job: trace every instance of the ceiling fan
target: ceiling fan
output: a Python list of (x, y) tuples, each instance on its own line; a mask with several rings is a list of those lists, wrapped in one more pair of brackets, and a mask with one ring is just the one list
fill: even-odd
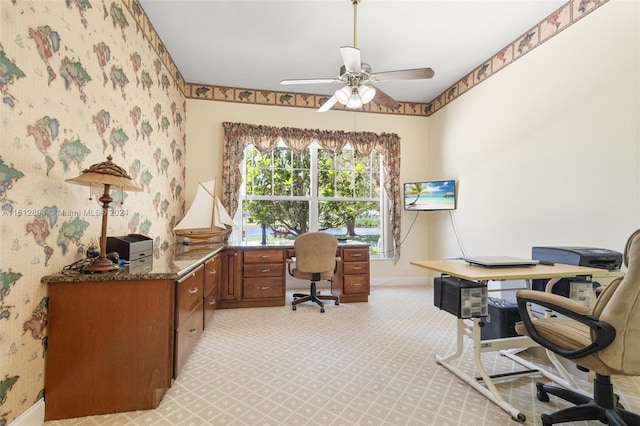
[(354, 23), (353, 46), (344, 46), (339, 49), (344, 64), (340, 69), (338, 78), (294, 79), (282, 80), (281, 85), (339, 83), (345, 86), (335, 91), (334, 95), (330, 98), (319, 108), (317, 112), (324, 112), (329, 110), (338, 102), (350, 109), (357, 109), (372, 101), (393, 110), (398, 108), (400, 104), (388, 95), (378, 88), (373, 87), (373, 83), (395, 80), (404, 80), (427, 79), (433, 77), (434, 71), (430, 68), (407, 69), (374, 73), (370, 65), (361, 61), (360, 51), (357, 47), (357, 7), (361, 0), (350, 0), (353, 6)]

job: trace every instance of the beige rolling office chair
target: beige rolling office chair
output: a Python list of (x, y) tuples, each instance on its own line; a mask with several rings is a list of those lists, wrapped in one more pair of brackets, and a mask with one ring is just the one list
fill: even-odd
[(323, 280), (332, 281), (337, 269), (340, 258), (336, 256), (338, 241), (334, 236), (323, 232), (309, 232), (298, 236), (294, 242), (295, 254), (295, 266), (292, 270), (294, 259), (287, 259), (289, 273), (292, 277), (311, 281), (310, 288), (310, 294), (293, 294), (292, 310), (297, 310), (296, 305), (309, 301), (317, 303), (321, 308), (320, 312), (325, 312), (323, 300), (335, 300), (335, 305), (339, 305), (339, 297), (331, 295), (320, 295), (316, 288), (316, 282)]
[[(599, 296), (591, 311), (580, 303), (558, 295), (539, 291), (521, 290), (517, 292), (518, 307), (523, 321), (516, 326), (517, 332), (528, 336), (541, 345), (558, 355), (571, 360), (580, 366), (595, 372), (593, 399), (567, 389), (536, 383), (538, 401), (549, 402), (548, 394), (555, 395), (576, 405), (542, 417), (543, 425), (582, 420), (598, 420), (603, 423), (613, 425), (640, 425), (640, 415), (625, 410), (614, 393), (610, 375), (640, 375), (640, 263), (640, 230), (636, 230), (628, 239), (624, 253), (624, 262), (627, 269), (625, 276), (617, 279), (606, 287)], [(536, 319), (531, 319), (525, 306), (528, 302), (544, 306), (564, 316)]]

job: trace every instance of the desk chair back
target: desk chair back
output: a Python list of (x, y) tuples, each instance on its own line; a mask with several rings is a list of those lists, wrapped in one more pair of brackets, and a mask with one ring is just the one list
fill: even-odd
[(636, 230), (629, 238), (624, 249), (624, 263), (627, 269), (624, 276), (617, 279), (609, 285), (598, 297), (592, 311), (593, 315), (600, 320), (614, 327), (616, 331), (615, 339), (610, 345), (594, 354), (602, 365), (595, 365), (596, 363), (586, 367), (603, 374), (613, 374), (640, 375), (640, 351), (637, 346), (640, 341), (640, 230)]
[(338, 245), (338, 241), (333, 235), (322, 232), (308, 232), (297, 237), (294, 243), (296, 261), (296, 265), (292, 273), (296, 278), (308, 279), (311, 280), (314, 273), (320, 274), (320, 279), (328, 279), (333, 277), (336, 266), (336, 253)]

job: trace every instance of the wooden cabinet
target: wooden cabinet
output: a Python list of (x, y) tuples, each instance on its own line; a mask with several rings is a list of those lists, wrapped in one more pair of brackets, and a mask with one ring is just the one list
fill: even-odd
[(65, 282), (57, 282), (48, 284), (48, 343), (45, 374), (45, 420), (50, 420), (155, 408), (171, 384), (173, 368), (173, 355), (175, 300), (175, 279), (145, 280), (73, 281), (69, 279)]
[(173, 377), (177, 377), (196, 344), (203, 330), (204, 298), (203, 300), (204, 288), (204, 265), (200, 265), (186, 276), (176, 282), (176, 308), (175, 331), (175, 351), (174, 370)]
[(221, 288), (220, 301), (220, 307), (225, 307), (225, 304), (232, 302), (240, 302), (242, 298), (242, 251), (238, 249), (224, 249), (220, 255), (221, 257), (221, 277), (220, 284)]
[(370, 291), (370, 268), (369, 247), (340, 247), (338, 251), (342, 260), (339, 274), (332, 287), (332, 293), (340, 296), (342, 303), (356, 302), (367, 302)]
[(222, 257), (224, 263), (221, 286), (223, 290), (220, 300), (220, 308), (227, 308), (281, 306), (285, 305), (285, 250), (272, 248), (253, 248), (249, 249), (231, 249), (223, 251)]
[(265, 302), (272, 299), (284, 301), (285, 293), (285, 262), (283, 249), (272, 249), (274, 250), (245, 251), (243, 260), (244, 264), (243, 279), (243, 298), (246, 300), (253, 300)]
[(60, 274), (43, 277), (42, 282), (48, 285), (48, 346), (45, 373), (45, 421), (119, 412), (151, 409), (157, 407), (166, 391), (180, 372), (196, 344), (219, 301), (221, 259), (220, 253), (207, 257), (206, 250), (204, 255), (180, 268), (169, 266), (157, 273), (125, 271), (113, 274), (67, 276)]

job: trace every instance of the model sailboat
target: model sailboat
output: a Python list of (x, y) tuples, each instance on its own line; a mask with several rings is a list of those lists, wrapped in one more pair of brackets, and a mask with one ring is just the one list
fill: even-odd
[(226, 238), (234, 226), (233, 220), (227, 212), (220, 201), (215, 195), (215, 180), (199, 183), (193, 203), (183, 218), (173, 229), (177, 236), (199, 241), (219, 237)]

